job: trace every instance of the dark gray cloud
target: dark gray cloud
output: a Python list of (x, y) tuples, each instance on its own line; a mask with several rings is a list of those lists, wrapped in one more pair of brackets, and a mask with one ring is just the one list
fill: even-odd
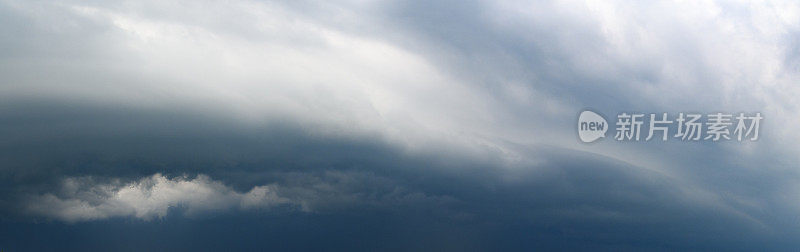
[[(227, 228), (245, 218), (269, 222), (286, 217), (282, 224), (245, 228), (258, 233), (273, 233), (296, 224), (311, 229), (326, 218), (342, 219), (315, 234), (338, 237), (334, 232), (352, 232), (362, 238), (382, 240), (365, 248), (401, 249), (413, 240), (426, 240), (426, 248), (456, 248), (460, 246), (492, 248), (584, 248), (715, 249), (757, 247), (782, 240), (789, 230), (776, 230), (781, 222), (725, 201), (703, 188), (694, 188), (677, 178), (600, 155), (554, 147), (525, 148), (517, 151), (546, 159), (531, 166), (506, 167), (480, 158), (442, 154), (410, 155), (383, 142), (341, 138), (315, 137), (289, 126), (246, 129), (206, 118), (70, 104), (55, 105), (5, 105), (26, 113), (4, 113), (6, 132), (27, 129), (24, 143), (7, 138), (4, 159), (24, 163), (20, 165), (4, 165), (4, 198), (20, 208), (4, 208), (7, 232), (32, 219), (42, 221), (41, 231), (59, 236), (66, 232), (81, 232), (94, 237), (93, 225), (131, 225), (148, 230), (174, 225), (188, 228), (196, 222), (210, 225), (195, 231), (199, 234), (216, 234), (210, 229)], [(195, 245), (162, 241), (173, 233), (148, 246), (188, 249)], [(284, 248), (309, 248), (304, 238), (294, 237)], [(28, 238), (29, 244), (17, 244), (10, 248), (36, 248), (39, 238)], [(221, 235), (219, 239), (235, 243), (248, 236)], [(376, 225), (387, 225), (372, 235), (358, 230)], [(117, 245), (89, 242), (73, 247), (96, 246), (109, 249)], [(120, 240), (124, 245), (147, 236), (137, 235)], [(74, 126), (77, 120), (63, 118), (93, 118)], [(46, 140), (32, 141), (31, 136), (41, 136)], [(269, 246), (247, 243), (250, 248)], [(333, 227), (346, 223), (358, 223), (351, 226)], [(293, 236), (303, 232), (294, 227)]]
[[(793, 2), (739, 3), (637, 3), (550, 1), (389, 1), (367, 2), (246, 1), (216, 2), (168, 1), (100, 1), (94, 2), (0, 1), (0, 52), (0, 208), (2, 248), (25, 250), (194, 249), (236, 248), (240, 249), (475, 250), (583, 249), (716, 250), (788, 249), (796, 246), (798, 199), (797, 146), (796, 75), (794, 59), (799, 8)], [(762, 112), (766, 117), (759, 142), (695, 143), (659, 142), (579, 144), (572, 126), (579, 110), (588, 107), (610, 117), (620, 112)]]

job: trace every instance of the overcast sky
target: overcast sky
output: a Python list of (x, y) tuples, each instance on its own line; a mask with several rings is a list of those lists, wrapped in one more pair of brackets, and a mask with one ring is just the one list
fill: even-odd
[[(32, 1), (0, 0), (0, 246), (0, 250), (230, 250), (528, 250), (532, 249), (741, 250), (789, 250), (800, 246), (800, 159), (800, 3), (789, 1), (264, 1), (237, 0), (223, 1)], [(616, 141), (609, 137), (588, 145), (579, 141), (575, 121), (582, 110), (591, 108), (612, 122), (619, 113), (762, 113), (758, 141)]]

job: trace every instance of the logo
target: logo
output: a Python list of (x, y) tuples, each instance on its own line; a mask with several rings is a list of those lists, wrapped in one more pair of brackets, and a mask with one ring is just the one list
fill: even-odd
[(586, 143), (594, 142), (600, 138), (604, 138), (608, 128), (608, 124), (606, 120), (601, 116), (594, 112), (586, 110), (580, 113), (578, 120), (578, 133), (580, 140)]
[(617, 116), (615, 125), (610, 125), (601, 115), (588, 110), (580, 112), (578, 120), (578, 136), (582, 142), (589, 143), (604, 137), (609, 127), (614, 127), (615, 133), (613, 139), (617, 141), (649, 141), (660, 138), (662, 142), (672, 138), (682, 141), (755, 141), (759, 140), (759, 130), (761, 122), (764, 118), (761, 113), (711, 113), (707, 114), (693, 113), (649, 113), (651, 114), (623, 112)]

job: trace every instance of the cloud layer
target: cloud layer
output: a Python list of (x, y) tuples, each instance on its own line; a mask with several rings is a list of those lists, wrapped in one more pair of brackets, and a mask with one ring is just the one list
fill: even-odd
[[(408, 243), (425, 240), (423, 248), (546, 249), (743, 249), (796, 247), (800, 190), (797, 95), (800, 5), (792, 1), (675, 1), (634, 3), (617, 1), (332, 1), (323, 3), (302, 1), (30, 1), (0, 0), (0, 80), (0, 199), (3, 230), (28, 229), (62, 235), (71, 229), (102, 236), (89, 227), (139, 225), (154, 231), (166, 222), (228, 241), (240, 241), (248, 235), (228, 236), (208, 230), (233, 223), (256, 234), (271, 234), (280, 243), (304, 244), (302, 232), (290, 232), (294, 225), (319, 231), (319, 236), (346, 241), (348, 233), (376, 243), (361, 249), (409, 251)], [(621, 112), (667, 113), (760, 112), (764, 115), (760, 141), (740, 143), (618, 142), (605, 139), (593, 144), (580, 144), (573, 126), (578, 113), (586, 107), (610, 117)], [(38, 239), (6, 231), (0, 244), (13, 244), (14, 239)], [(256, 227), (238, 224), (262, 218), (270, 219)], [(345, 249), (350, 242), (319, 243)], [(213, 221), (208, 229), (192, 226)], [(263, 243), (241, 249), (264, 249)], [(43, 226), (16, 224), (43, 221)], [(77, 250), (99, 248), (75, 245)]]

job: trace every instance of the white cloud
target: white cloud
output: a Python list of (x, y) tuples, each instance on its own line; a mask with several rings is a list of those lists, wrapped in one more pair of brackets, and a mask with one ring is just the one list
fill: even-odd
[(168, 178), (158, 173), (129, 183), (121, 183), (119, 179), (113, 179), (108, 182), (101, 182), (91, 177), (74, 177), (64, 179), (60, 191), (30, 196), (25, 204), (27, 214), (70, 222), (76, 222), (107, 219), (117, 217), (132, 217), (144, 220), (166, 217), (171, 209), (183, 214), (191, 216), (229, 211), (263, 211), (275, 207), (282, 207), (286, 209), (307, 212), (331, 211), (361, 207), (393, 208), (398, 207), (434, 207), (454, 202), (453, 197), (429, 195), (423, 192), (408, 189), (389, 180), (366, 173), (346, 172), (328, 172), (321, 174), (284, 174), (285, 178), (284, 184), (272, 184), (256, 186), (245, 192), (239, 192), (202, 174), (192, 179), (184, 177)]
[[(421, 153), (436, 149), (447, 149), (481, 155), (496, 149), (508, 153), (494, 137), (495, 103), (477, 89), (444, 72), (421, 54), (379, 36), (369, 36), (344, 29), (279, 3), (241, 0), (226, 3), (179, 1), (161, 1), (94, 3), (79, 2), (37, 3), (8, 1), (13, 9), (35, 22), (34, 31), (56, 35), (51, 50), (58, 52), (73, 50), (70, 45), (58, 43), (61, 37), (82, 29), (65, 27), (44, 14), (54, 13), (83, 27), (96, 27), (85, 36), (75, 39), (78, 43), (96, 45), (63, 60), (44, 55), (38, 61), (23, 66), (15, 59), (5, 59), (14, 67), (3, 76), (15, 85), (0, 85), (1, 96), (77, 100), (154, 109), (180, 108), (216, 116), (229, 117), (236, 123), (261, 125), (288, 119), (308, 125), (307, 130), (323, 135), (379, 136), (407, 149)], [(350, 22), (363, 24), (371, 20), (368, 15), (350, 15), (341, 12), (336, 16)], [(560, 103), (554, 100), (547, 102), (549, 109), (557, 110)], [(359, 9), (376, 3), (351, 3)], [(528, 94), (536, 94), (535, 90), (517, 87)], [(20, 72), (36, 72), (40, 74), (21, 76)], [(41, 11), (27, 11), (38, 6)], [(532, 100), (518, 96), (518, 100)]]
[(192, 215), (210, 212), (237, 209), (244, 210), (270, 207), (283, 204), (290, 204), (290, 200), (277, 196), (274, 185), (257, 186), (247, 192), (239, 193), (217, 181), (212, 180), (206, 176), (200, 175), (193, 179), (188, 179), (179, 177), (170, 179), (158, 174), (137, 181), (125, 184), (117, 182), (105, 184), (96, 184), (89, 178), (71, 178), (65, 179), (60, 197), (50, 193), (32, 197), (28, 203), (27, 208), (31, 214), (48, 217), (70, 222), (133, 216), (145, 220), (165, 217), (171, 207), (185, 209), (186, 214)]

